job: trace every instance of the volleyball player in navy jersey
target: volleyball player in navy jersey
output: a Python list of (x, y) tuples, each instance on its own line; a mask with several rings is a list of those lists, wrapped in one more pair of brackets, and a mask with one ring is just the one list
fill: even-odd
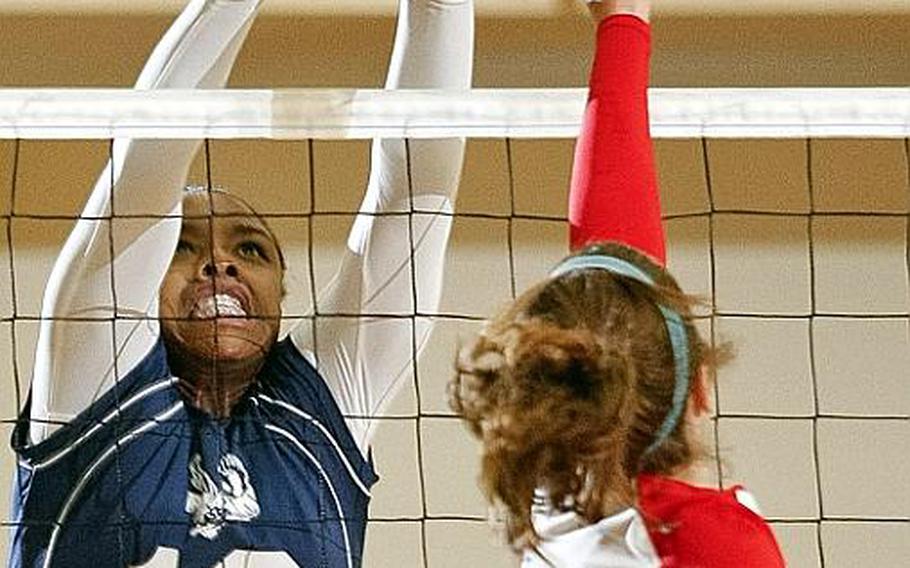
[[(272, 231), (250, 206), (223, 190), (183, 189), (186, 173), (199, 144), (195, 141), (119, 140), (52, 272), (45, 293), (30, 397), (13, 436), (18, 459), (10, 565), (16, 566), (211, 566), (216, 565), (353, 567), (361, 564), (370, 487), (377, 479), (369, 455), (374, 420), (411, 367), (413, 341), (409, 320), (356, 317), (360, 314), (413, 312), (411, 284), (397, 278), (414, 254), (423, 261), (416, 267), (422, 308), (439, 303), (442, 264), (463, 155), (462, 139), (412, 141), (408, 158), (403, 140), (374, 140), (369, 183), (336, 277), (318, 299), (322, 312), (348, 316), (318, 318), (314, 343), (305, 324), (279, 340), (285, 258)], [(259, 0), (192, 0), (158, 44), (137, 81), (137, 89), (222, 87), (261, 4)], [(386, 88), (469, 88), (472, 64), (473, 10), (471, 0), (402, 0)], [(380, 214), (408, 211), (411, 205), (427, 213), (413, 218), (416, 252), (410, 251), (406, 217)], [(416, 330), (420, 346), (430, 328)], [(115, 221), (100, 220), (114, 207)]]

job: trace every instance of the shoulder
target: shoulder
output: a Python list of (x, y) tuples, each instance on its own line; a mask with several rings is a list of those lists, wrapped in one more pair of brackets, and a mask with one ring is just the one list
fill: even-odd
[(320, 374), (306, 352), (301, 351), (290, 337), (286, 337), (276, 343), (269, 353), (259, 378), (262, 384), (275, 390), (277, 394), (294, 398), (302, 396), (321, 398), (325, 386)]
[(290, 338), (284, 338), (273, 347), (259, 376), (257, 388), (252, 391), (253, 396), (273, 406), (277, 406), (309, 421), (316, 420), (344, 438), (345, 445), (352, 441), (341, 410), (322, 376), (307, 357), (299, 351)]
[[(31, 414), (31, 395), (16, 424), (12, 438), (12, 445), (24, 462), (41, 461), (49, 455), (58, 453), (75, 443), (83, 447), (90, 442), (102, 441), (122, 431), (126, 424), (133, 425), (154, 422), (159, 414), (168, 410), (181, 401), (175, 385), (177, 381), (169, 369), (165, 345), (159, 338), (137, 364), (123, 377), (102, 393), (86, 408), (77, 415), (68, 417), (53, 433), (37, 443), (33, 443), (29, 434)], [(75, 381), (78, 377), (79, 369), (72, 369), (64, 379)], [(91, 452), (78, 452), (83, 457)]]
[(737, 500), (730, 492), (716, 493), (713, 498), (701, 500), (683, 512), (680, 518), (680, 542), (695, 550), (699, 550), (707, 566), (724, 566), (735, 565), (744, 567), (775, 567), (784, 565), (777, 543), (769, 525), (756, 512)]
[(785, 563), (770, 527), (756, 511), (755, 500), (740, 486), (721, 491), (691, 486), (677, 481), (654, 477), (639, 483), (644, 498), (641, 503), (651, 537), (662, 558), (673, 559), (669, 566), (684, 566), (699, 565), (707, 568), (736, 565), (745, 568), (760, 568), (783, 567)]

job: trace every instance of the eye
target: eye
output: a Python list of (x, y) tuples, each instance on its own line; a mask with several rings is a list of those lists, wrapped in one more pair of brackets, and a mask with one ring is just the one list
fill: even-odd
[(247, 258), (257, 258), (268, 261), (268, 257), (263, 247), (254, 241), (243, 241), (238, 247), (239, 254)]
[(184, 239), (180, 239), (177, 244), (175, 251), (175, 254), (186, 253), (195, 253), (195, 246), (188, 241)]

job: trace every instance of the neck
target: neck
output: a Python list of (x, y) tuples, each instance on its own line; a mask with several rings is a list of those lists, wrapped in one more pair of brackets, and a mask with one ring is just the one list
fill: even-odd
[(168, 343), (168, 361), (172, 371), (179, 379), (178, 387), (186, 400), (196, 408), (216, 418), (225, 418), (229, 416), (232, 409), (254, 382), (265, 361), (265, 355), (240, 360), (220, 359), (213, 356), (201, 356), (190, 353), (181, 346), (172, 346)]
[(708, 463), (703, 466), (699, 465), (691, 465), (677, 470), (669, 474), (662, 476), (671, 479), (683, 482), (689, 485), (701, 487), (711, 487), (716, 488), (716, 484), (711, 484), (706, 482), (708, 475)]

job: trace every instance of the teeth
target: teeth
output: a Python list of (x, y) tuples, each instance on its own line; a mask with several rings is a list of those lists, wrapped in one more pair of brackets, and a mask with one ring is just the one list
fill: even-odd
[(217, 295), (207, 297), (199, 301), (196, 305), (193, 311), (193, 315), (198, 318), (206, 319), (221, 316), (245, 316), (247, 315), (238, 299), (226, 294), (215, 294)]
[(231, 296), (223, 294), (219, 294), (215, 296), (217, 304), (217, 310), (219, 315), (238, 316), (245, 316), (246, 314), (239, 300)]

